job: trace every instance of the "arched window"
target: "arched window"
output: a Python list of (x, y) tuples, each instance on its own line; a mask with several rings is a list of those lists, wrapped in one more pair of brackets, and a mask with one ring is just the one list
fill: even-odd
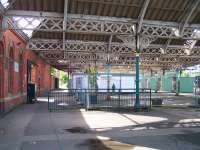
[(21, 52), (19, 56), (19, 86), (21, 94), (23, 91), (23, 83), (24, 85), (23, 78), (23, 52)]
[(3, 96), (3, 90), (4, 82), (3, 84), (4, 78), (4, 69), (3, 71), (4, 67), (4, 49), (3, 44), (4, 43), (0, 42), (0, 98), (4, 97)]
[(10, 47), (9, 54), (9, 64), (8, 79), (8, 92), (11, 93), (13, 92), (13, 85), (14, 71), (14, 51), (13, 47)]

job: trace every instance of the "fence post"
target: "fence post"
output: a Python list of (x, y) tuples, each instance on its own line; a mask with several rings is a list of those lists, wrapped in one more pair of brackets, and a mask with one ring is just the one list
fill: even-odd
[(84, 102), (86, 112), (87, 110), (87, 92), (85, 88), (84, 91), (83, 90), (85, 97), (85, 101)]
[(152, 105), (151, 92), (151, 88), (150, 90), (150, 111), (151, 109)]
[(121, 90), (119, 88), (118, 95), (118, 106), (120, 109), (120, 101), (121, 95), (120, 97), (121, 93)]
[(90, 106), (89, 102), (90, 104), (89, 100), (90, 102), (89, 97), (89, 90), (87, 91), (86, 89), (86, 110), (88, 110)]

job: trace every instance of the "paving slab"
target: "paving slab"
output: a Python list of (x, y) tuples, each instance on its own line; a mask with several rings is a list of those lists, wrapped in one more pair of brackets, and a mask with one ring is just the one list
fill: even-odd
[(49, 112), (47, 109), (47, 103), (42, 102), (31, 105), (23, 105), (10, 113), (0, 120), (0, 150), (77, 150), (116, 150), (121, 149), (126, 150), (134, 149), (138, 150), (142, 149), (151, 150), (163, 149), (170, 150), (196, 150), (200, 149), (199, 138), (200, 140), (200, 112), (195, 109), (191, 108), (180, 109), (160, 108), (153, 109), (151, 112), (141, 112), (137, 113), (133, 112), (113, 112), (99, 111), (69, 110), (62, 112)]

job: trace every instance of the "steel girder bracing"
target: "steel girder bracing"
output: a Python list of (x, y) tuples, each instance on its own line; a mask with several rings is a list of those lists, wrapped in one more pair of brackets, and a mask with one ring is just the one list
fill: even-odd
[[(75, 52), (100, 53), (106, 53), (107, 51), (107, 43), (103, 42), (99, 42), (93, 41), (89, 42), (77, 41), (69, 40), (64, 42), (64, 50), (63, 47), (63, 42), (58, 40), (54, 40), (48, 39), (50, 40), (43, 40), (40, 39), (36, 40), (32, 40), (28, 43), (27, 48), (32, 50), (39, 51), (45, 51), (51, 53), (51, 51), (56, 51), (54, 50), (61, 51)], [(163, 46), (161, 45), (151, 44), (150, 46), (141, 50), (140, 49), (141, 54), (147, 55), (151, 55), (152, 57), (163, 56), (169, 57), (174, 56), (188, 57), (184, 46), (175, 45), (173, 46), (168, 46), (166, 50), (163, 52), (161, 47)], [(135, 50), (133, 50), (127, 46), (125, 45), (127, 44), (112, 42), (110, 48), (110, 53), (114, 54), (117, 53), (131, 54), (135, 53)], [(198, 57), (200, 54), (200, 47), (195, 46), (191, 51), (189, 56), (192, 57)]]
[[(93, 53), (74, 52), (60, 51), (61, 52), (55, 51), (49, 52), (41, 51), (41, 53), (40, 54), (49, 59), (56, 59), (54, 60), (67, 59), (79, 60), (90, 61), (99, 60), (103, 61), (107, 61), (107, 56), (104, 54), (99, 53), (94, 55)], [(179, 58), (171, 57), (162, 56), (160, 57), (149, 57), (148, 55), (140, 54), (141, 56), (141, 61), (144, 62), (153, 62), (157, 63), (161, 62), (172, 63), (185, 62), (183, 61), (189, 62), (198, 61), (200, 58), (198, 57), (177, 57)], [(111, 62), (118, 62), (123, 64), (123, 62), (131, 62), (135, 60), (135, 54), (131, 55), (123, 54), (117, 54), (113, 55), (110, 55), (110, 58)]]
[[(70, 60), (68, 61), (75, 60), (81, 60), (83, 64), (90, 61), (90, 65), (94, 60), (100, 61), (103, 65), (107, 60), (107, 43), (101, 42), (93, 42), (71, 41), (64, 41), (64, 51), (63, 48), (63, 42), (56, 40), (31, 40), (26, 48), (38, 51), (42, 54), (45, 59), (54, 60)], [(185, 66), (193, 64), (197, 64), (199, 62), (199, 56), (200, 54), (199, 47), (194, 47), (190, 53), (190, 55), (187, 55), (183, 45), (182, 47), (179, 46), (170, 46), (166, 49), (164, 53), (163, 52), (160, 45), (151, 45), (148, 47), (140, 50), (141, 61), (145, 66), (154, 67), (155, 65), (169, 69), (170, 68)], [(136, 51), (128, 47), (124, 44), (120, 43), (114, 43), (114, 42), (110, 44), (110, 56), (112, 65), (121, 65), (119, 64), (133, 65), (134, 63)]]
[[(85, 33), (106, 34), (111, 34), (109, 33), (116, 34), (131, 34), (132, 32), (131, 26), (134, 25), (130, 22), (126, 21), (124, 22), (120, 20), (112, 21), (112, 20), (108, 18), (109, 19), (102, 18), (102, 20), (97, 16), (83, 16), (71, 14), (68, 14), (65, 20), (66, 20), (66, 28), (63, 27), (63, 23), (64, 19), (61, 17), (62, 15), (55, 16), (53, 13), (51, 17), (50, 16), (46, 17), (31, 16), (21, 16), (16, 14), (12, 14), (11, 20), (12, 18), (17, 24), (22, 20), (28, 23), (26, 25), (22, 27), (14, 27), (16, 28), (11, 27), (12, 29), (21, 30), (32, 30), (28, 27), (35, 21), (41, 20), (39, 21), (41, 21), (40, 25), (36, 28), (33, 30), (38, 31), (42, 31), (61, 32), (65, 31), (68, 32)], [(9, 17), (9, 10), (7, 14)], [(25, 13), (27, 12), (22, 12)], [(16, 16), (18, 17), (13, 17)]]
[[(28, 49), (35, 50), (51, 51), (52, 50), (62, 50), (77, 52), (88, 52), (103, 53), (107, 53), (107, 43), (103, 42), (99, 42), (93, 41), (90, 42), (76, 41), (69, 40), (64, 42), (65, 45), (63, 50), (63, 43), (61, 41), (55, 40), (32, 40), (28, 43), (27, 47)], [(122, 43), (112, 43), (111, 46), (111, 53), (129, 53), (133, 52), (132, 50)]]
[[(61, 32), (65, 31), (66, 32), (85, 33), (90, 34), (133, 34), (132, 26), (136, 24), (138, 20), (134, 20), (123, 18), (107, 17), (93, 16), (83, 15), (67, 14), (67, 22), (66, 29), (63, 28), (63, 24), (64, 19), (63, 18), (63, 14), (54, 13), (50, 13), (25, 11), (9, 11), (5, 14), (12, 19), (15, 17), (15, 22), (18, 22), (24, 20), (28, 23), (22, 27), (18, 26), (19, 27), (8, 27), (17, 30), (32, 30), (28, 27), (35, 21), (39, 19), (41, 22), (38, 27), (34, 29), (36, 31), (42, 31)], [(140, 31), (141, 35), (161, 37), (162, 38), (178, 38), (193, 39), (197, 38), (192, 36), (195, 30), (200, 28), (200, 25), (185, 25), (182, 33), (181, 38), (177, 30), (179, 27), (179, 23), (170, 22), (148, 21), (143, 20), (142, 25)]]
[[(68, 58), (64, 60), (60, 58), (60, 59), (53, 57), (53, 58), (46, 55), (43, 55), (41, 56), (51, 64), (58, 67), (58, 66), (62, 68), (71, 67), (76, 67), (83, 68), (83, 69), (90, 66), (94, 63), (94, 61), (93, 59), (97, 59), (95, 58), (88, 60), (80, 59), (80, 57), (72, 55), (67, 57)], [(141, 61), (141, 66), (140, 64), (142, 70), (149, 70), (152, 68), (159, 69), (163, 68), (166, 69), (175, 69), (182, 66), (183, 65), (171, 62), (165, 62), (147, 61)], [(113, 65), (111, 66), (117, 66), (129, 69), (130, 71), (130, 66), (132, 66), (131, 71), (135, 66), (135, 60), (124, 61), (120, 60), (122, 61), (112, 61), (109, 63)], [(99, 67), (103, 66), (107, 66), (105, 59), (101, 59), (103, 60), (95, 60), (96, 61), (96, 65)]]
[[(45, 59), (55, 61), (59, 64), (59, 61), (66, 63), (72, 62), (75, 63), (79, 62), (81, 64), (91, 64), (95, 61), (100, 64), (103, 65), (105, 65), (107, 60), (107, 56), (106, 55), (87, 53), (64, 52), (58, 52), (52, 51), (51, 53), (47, 52), (41, 51), (41, 54)], [(165, 66), (163, 65), (174, 67), (180, 66), (179, 67), (187, 62), (188, 64), (192, 63), (199, 62), (200, 59), (198, 58), (193, 58), (187, 57), (189, 58), (183, 57), (176, 58), (170, 57), (161, 57), (157, 59), (158, 58), (149, 57), (141, 54), (140, 56), (140, 60), (142, 64), (143, 65), (148, 66), (150, 67), (155, 65), (160, 66)], [(133, 65), (135, 62), (135, 56), (129, 56), (125, 54), (111, 55), (110, 58), (110, 63), (113, 65), (122, 65), (120, 64), (129, 65)], [(117, 56), (117, 60), (116, 58)]]

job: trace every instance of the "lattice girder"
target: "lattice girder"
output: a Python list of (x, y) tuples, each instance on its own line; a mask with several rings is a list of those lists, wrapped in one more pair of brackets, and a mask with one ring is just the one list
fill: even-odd
[[(96, 54), (71, 52), (50, 52), (52, 53), (46, 52), (41, 52), (41, 54), (46, 58), (44, 59), (54, 60), (58, 60), (63, 59), (67, 60), (80, 61), (93, 62), (97, 61), (106, 63), (107, 59), (107, 55), (103, 54)], [(186, 63), (196, 62), (200, 60), (200, 58), (196, 57), (192, 58), (187, 56), (188, 57), (165, 57), (167, 56), (159, 57), (150, 57), (145, 55), (141, 55), (141, 57), (140, 61), (143, 62), (147, 62), (151, 63), (153, 62), (158, 63), (162, 62), (171, 63), (183, 63), (188, 64)], [(128, 62), (134, 63), (135, 61), (135, 56), (128, 55), (124, 54), (120, 54), (116, 55), (110, 55), (110, 62), (112, 63), (117, 62), (122, 64)]]
[[(76, 33), (99, 34), (123, 34), (132, 35), (135, 31), (133, 32), (132, 26), (136, 26), (137, 20), (131, 20), (126, 18), (108, 17), (93, 16), (87, 15), (82, 15), (68, 14), (67, 19), (66, 29), (63, 28), (63, 14), (55, 15), (55, 13), (48, 13), (49, 15), (44, 17), (39, 14), (43, 12), (32, 12), (32, 14), (29, 12), (26, 13), (30, 15), (25, 15), (26, 11), (9, 11), (5, 14), (12, 19), (14, 16), (19, 18), (14, 22), (18, 22), (23, 19), (23, 20), (32, 20), (32, 22), (38, 19), (42, 20), (40, 24), (36, 29), (30, 29), (29, 26), (20, 27), (18, 26), (12, 26), (8, 27), (9, 29), (26, 30), (44, 31), (59, 32), (71, 32)], [(200, 25), (196, 24), (192, 25), (187, 25), (184, 29), (181, 36), (177, 31), (179, 28), (179, 24), (174, 22), (149, 21), (144, 20), (141, 29), (141, 35), (145, 35), (150, 37), (171, 38), (198, 39), (192, 35), (196, 29), (200, 29)], [(29, 21), (29, 25), (31, 22)]]
[[(40, 51), (49, 51), (47, 52), (54, 51), (63, 51), (72, 52), (99, 53), (107, 53), (108, 45), (108, 44), (104, 42), (90, 41), (92, 42), (75, 41), (71, 41), (69, 40), (65, 42), (64, 41), (65, 47), (64, 51), (63, 48), (63, 42), (58, 40), (32, 40), (27, 44), (27, 49), (35, 50)], [(144, 49), (141, 50), (141, 54), (146, 55), (151, 55), (156, 57), (161, 55), (168, 56), (174, 56), (172, 57), (181, 56), (187, 56), (184, 46), (174, 45), (176, 46), (168, 46), (164, 53), (162, 49), (163, 45), (157, 45), (153, 44), (148, 47)], [(130, 48), (124, 44), (122, 43), (118, 43), (114, 42), (112, 43), (111, 44), (111, 48), (109, 53), (114, 54), (123, 54), (121, 53), (133, 55), (135, 54), (135, 50)], [(191, 50), (190, 55), (191, 57), (195, 57), (200, 55), (200, 47), (195, 47)]]

